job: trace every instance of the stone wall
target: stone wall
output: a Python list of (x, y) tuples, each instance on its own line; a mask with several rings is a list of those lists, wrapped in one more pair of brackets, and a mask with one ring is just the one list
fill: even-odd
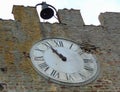
[[(54, 24), (47, 23), (43, 23), (39, 21), (39, 18), (36, 10), (35, 7), (14, 6), (13, 8), (13, 12), (15, 19), (16, 20), (0, 20), (0, 92), (120, 92), (120, 58), (120, 28), (119, 30), (120, 21), (119, 23), (120, 13), (108, 13), (110, 12), (100, 14), (99, 18), (102, 25), (98, 26), (90, 25), (85, 25), (79, 10), (59, 10), (58, 12), (61, 23), (52, 23)], [(30, 49), (35, 42), (37, 42), (42, 39), (47, 38), (52, 38), (50, 37), (64, 38), (72, 40), (76, 42), (85, 46), (89, 52), (95, 54), (97, 59), (100, 64), (101, 70), (99, 75), (97, 79), (89, 84), (83, 86), (73, 87), (64, 86), (57, 84), (45, 79), (39, 75), (38, 74), (33, 68), (30, 60), (29, 53)]]

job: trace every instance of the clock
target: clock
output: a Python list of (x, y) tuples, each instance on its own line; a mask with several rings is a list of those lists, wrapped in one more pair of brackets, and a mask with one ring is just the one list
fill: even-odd
[(96, 79), (99, 73), (99, 65), (95, 57), (91, 54), (83, 51), (80, 46), (76, 43), (72, 41), (64, 39), (58, 38), (48, 38), (40, 41), (33, 45), (30, 51), (30, 56), (32, 64), (36, 71), (41, 75), (47, 79), (56, 83), (58, 83), (64, 85), (73, 86), (77, 86), (87, 84), (91, 82)]

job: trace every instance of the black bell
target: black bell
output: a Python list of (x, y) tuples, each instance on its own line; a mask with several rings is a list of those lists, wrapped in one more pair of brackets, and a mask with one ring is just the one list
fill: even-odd
[(47, 4), (44, 2), (42, 4), (42, 9), (40, 13), (40, 16), (44, 19), (49, 19), (53, 17), (54, 16), (54, 12), (53, 9), (49, 8)]

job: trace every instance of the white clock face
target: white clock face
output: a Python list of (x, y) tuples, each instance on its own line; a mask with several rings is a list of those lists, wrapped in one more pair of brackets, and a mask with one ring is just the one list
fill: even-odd
[(70, 86), (74, 85), (74, 86), (86, 84), (94, 80), (97, 76), (99, 71), (99, 67), (97, 62), (95, 58), (94, 58), (92, 54), (90, 54), (83, 52), (79, 45), (71, 41), (63, 39), (45, 39), (43, 40), (42, 40), (37, 43), (31, 48), (30, 55), (32, 63), (37, 72), (46, 78), (55, 82), (58, 83), (65, 85), (70, 85)]

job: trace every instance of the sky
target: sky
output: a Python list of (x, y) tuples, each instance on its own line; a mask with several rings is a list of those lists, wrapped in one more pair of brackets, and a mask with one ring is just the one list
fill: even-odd
[[(0, 18), (3, 19), (14, 19), (14, 17), (12, 13), (13, 4), (14, 5), (18, 5), (29, 6), (33, 6), (33, 8), (36, 4), (41, 3), (44, 1), (48, 4), (52, 5), (53, 6), (58, 10), (59, 9), (65, 9), (63, 8), (72, 9), (70, 8), (75, 9), (79, 9), (84, 21), (86, 25), (91, 25), (91, 24), (95, 25), (99, 25), (100, 24), (98, 18), (98, 17), (100, 13), (109, 12), (120, 12), (120, 0), (1, 0), (0, 7)], [(41, 8), (41, 7), (42, 6), (38, 7)]]

